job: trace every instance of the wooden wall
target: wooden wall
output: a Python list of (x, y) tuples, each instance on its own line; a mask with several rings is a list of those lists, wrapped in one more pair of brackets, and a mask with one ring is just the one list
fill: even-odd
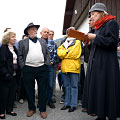
[(64, 17), (63, 31), (63, 34), (66, 34), (66, 31), (69, 26), (70, 28), (71, 21), (73, 17), (71, 16), (73, 16), (73, 12), (74, 6), (76, 0), (66, 0), (66, 7)]
[[(75, 26), (77, 29), (81, 23), (88, 14), (88, 12), (92, 5), (96, 3), (96, 2), (100, 2), (105, 4), (107, 8), (108, 13), (112, 15), (116, 16), (116, 19), (120, 27), (120, 0), (76, 0), (74, 6), (72, 17), (70, 26)], [(77, 14), (75, 14), (75, 10), (77, 10)]]
[[(83, 20), (86, 15), (87, 14), (88, 14), (88, 10), (87, 7), (89, 3), (89, 0), (76, 0), (75, 2), (74, 9), (72, 17), (71, 26), (75, 26), (77, 28), (76, 24), (78, 24), (80, 18), (81, 20), (82, 22), (82, 18)], [(86, 9), (87, 9), (87, 13), (85, 13), (84, 13)], [(75, 10), (77, 10), (77, 14), (75, 14)]]

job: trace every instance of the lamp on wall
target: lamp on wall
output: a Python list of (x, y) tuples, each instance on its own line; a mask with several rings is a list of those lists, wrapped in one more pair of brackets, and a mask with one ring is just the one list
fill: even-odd
[(74, 13), (77, 15), (78, 11), (77, 13), (77, 9), (75, 9)]

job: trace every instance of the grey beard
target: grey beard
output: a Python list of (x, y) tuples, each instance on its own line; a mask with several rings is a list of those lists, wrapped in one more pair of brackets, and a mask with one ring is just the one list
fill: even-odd
[(32, 35), (28, 35), (32, 38), (38, 37), (37, 36), (37, 34), (33, 34), (35, 35), (30, 36)]

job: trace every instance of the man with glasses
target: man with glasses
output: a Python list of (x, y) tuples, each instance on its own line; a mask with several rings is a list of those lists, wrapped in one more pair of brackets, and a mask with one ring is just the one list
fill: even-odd
[(51, 40), (53, 40), (54, 35), (54, 31), (52, 30), (50, 30), (48, 35), (48, 39)]
[[(55, 103), (56, 103), (55, 95), (56, 81), (56, 76), (57, 64), (58, 66), (57, 62), (54, 64), (54, 75), (53, 88), (54, 86), (53, 91), (52, 102)], [(48, 38), (49, 40), (53, 40), (54, 35), (54, 31), (52, 30), (50, 30), (49, 33)], [(56, 48), (56, 45), (54, 41), (53, 41), (55, 46)], [(55, 60), (57, 61), (59, 60)]]

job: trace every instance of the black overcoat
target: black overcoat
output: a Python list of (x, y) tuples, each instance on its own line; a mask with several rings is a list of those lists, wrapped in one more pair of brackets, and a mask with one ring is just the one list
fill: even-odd
[(93, 114), (93, 113), (100, 117), (107, 117), (105, 116), (112, 118), (118, 117), (120, 114), (120, 85), (119, 68), (117, 56), (117, 45), (119, 38), (118, 40), (119, 28), (117, 22), (114, 20), (110, 20), (97, 30), (95, 30), (96, 37), (95, 39), (91, 41), (91, 49), (89, 59), (87, 72), (84, 86), (83, 101), (83, 108), (87, 108), (88, 110), (88, 114)]
[[(10, 50), (9, 49), (7, 44), (3, 44), (0, 48), (0, 84), (1, 82), (7, 84), (11, 84), (11, 83), (10, 79), (9, 81), (5, 81), (7, 77), (5, 76), (8, 74), (10, 74), (12, 77), (14, 72), (13, 61), (13, 56)], [(17, 81), (15, 82), (19, 82), (20, 80), (20, 68), (18, 64), (18, 71), (17, 69), (16, 73)], [(18, 57), (18, 53), (17, 50), (15, 46), (13, 46), (15, 52)], [(18, 59), (17, 58), (17, 63), (18, 63)]]

